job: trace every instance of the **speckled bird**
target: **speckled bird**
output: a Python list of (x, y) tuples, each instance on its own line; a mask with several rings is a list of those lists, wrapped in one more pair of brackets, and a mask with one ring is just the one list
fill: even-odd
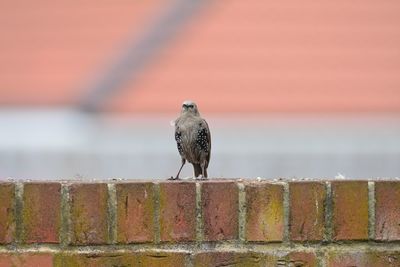
[(211, 137), (209, 128), (207, 122), (201, 117), (196, 104), (192, 101), (184, 101), (182, 105), (181, 115), (175, 121), (175, 138), (180, 156), (181, 156), (182, 164), (176, 176), (169, 179), (179, 179), (179, 175), (187, 160), (193, 165), (194, 171), (194, 177), (197, 179), (205, 179), (208, 177), (207, 170), (209, 164), (211, 151)]

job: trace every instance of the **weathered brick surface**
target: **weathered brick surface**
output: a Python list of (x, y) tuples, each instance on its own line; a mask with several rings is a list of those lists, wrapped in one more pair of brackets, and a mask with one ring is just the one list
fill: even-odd
[(245, 252), (221, 251), (212, 251), (208, 252), (201, 252), (194, 255), (194, 267), (223, 266), (239, 266), (248, 267), (252, 266), (256, 267), (273, 266), (298, 266), (317, 267), (318, 265), (315, 253), (311, 252), (286, 252), (282, 251), (278, 253), (267, 253)]
[(136, 266), (144, 266), (142, 267), (151, 266), (170, 267), (183, 266), (187, 266), (186, 262), (187, 262), (188, 255), (184, 253), (176, 253), (154, 252), (150, 253), (141, 253), (137, 255), (136, 264)]
[(333, 251), (328, 254), (327, 265), (329, 267), (347, 267), (351, 266), (362, 267), (396, 267), (400, 266), (400, 251), (392, 252), (365, 251), (348, 252), (342, 251)]
[(154, 240), (154, 183), (138, 183), (124, 183), (116, 185), (117, 203), (117, 237), (118, 243), (135, 243), (150, 242)]
[(333, 240), (364, 240), (368, 239), (368, 183), (365, 181), (336, 181), (332, 183), (333, 213), (332, 221), (333, 225)]
[[(400, 267), (400, 251), (398, 247), (400, 212), (400, 181), (379, 181), (375, 182), (375, 207), (375, 233), (377, 242), (369, 242), (368, 237), (368, 181), (332, 181), (332, 205), (325, 205), (327, 194), (324, 182), (289, 182), (289, 223), (290, 241), (282, 243), (284, 228), (284, 184), (253, 181), (244, 181), (244, 210), (239, 210), (239, 200), (238, 183), (230, 180), (201, 181), (201, 218), (196, 218), (196, 183), (192, 181), (161, 181), (157, 187), (154, 182), (121, 182), (116, 184), (116, 217), (113, 212), (113, 200), (108, 203), (108, 188), (106, 183), (74, 183), (69, 186), (69, 205), (61, 206), (61, 185), (57, 183), (25, 183), (21, 200), (15, 194), (15, 185), (11, 183), (0, 183), (0, 267), (10, 266), (33, 267), (59, 266), (63, 267), (78, 266), (98, 267), (111, 266), (302, 266), (314, 267), (319, 266)], [(67, 248), (59, 245), (60, 225), (61, 218), (70, 219), (69, 232), (72, 244)], [(295, 242), (321, 241), (324, 235), (325, 216), (332, 218), (332, 238), (323, 243), (305, 244), (301, 246)], [(238, 239), (239, 218), (244, 235), (245, 241)], [(196, 240), (196, 230), (204, 230), (204, 240)], [(155, 244), (155, 237), (159, 235), (162, 242), (172, 242), (173, 244)], [(30, 243), (54, 243), (50, 247)], [(125, 244), (144, 242), (148, 244), (129, 246)], [(196, 229), (197, 219), (203, 220), (200, 228)], [(109, 225), (111, 218), (117, 220)], [(84, 245), (85, 247), (73, 247), (73, 245)], [(113, 231), (117, 230), (116, 241)], [(278, 242), (268, 245), (264, 242)], [(61, 215), (62, 211), (71, 213)], [(110, 229), (115, 225), (118, 229)]]
[(80, 266), (99, 267), (118, 266), (147, 267), (171, 267), (186, 266), (188, 256), (184, 253), (176, 253), (172, 252), (168, 253), (164, 252), (144, 252), (142, 253), (133, 252), (129, 253), (101, 253), (93, 254), (95, 253), (87, 254), (57, 254), (54, 261), (54, 267), (65, 267)]
[(160, 231), (161, 241), (194, 241), (196, 237), (196, 184), (192, 182), (167, 182), (160, 184)]
[(15, 185), (11, 183), (0, 183), (0, 244), (10, 243), (14, 240), (15, 228), (15, 213), (14, 207)]
[(60, 221), (61, 215), (61, 184), (57, 183), (29, 183), (24, 185), (23, 206), (23, 230), (24, 232), (23, 239), (25, 243), (59, 243), (59, 231), (61, 220)]
[(70, 186), (71, 209), (72, 238), (71, 243), (77, 245), (100, 244), (105, 244), (108, 240), (108, 224), (107, 211), (108, 207), (107, 203), (108, 195), (107, 184), (101, 184), (93, 183), (91, 184), (74, 184)]
[(283, 186), (277, 184), (261, 183), (255, 182), (257, 183), (249, 183), (245, 185), (246, 204), (247, 208), (246, 213), (246, 240), (251, 241), (281, 241), (283, 238), (284, 223), (283, 218), (284, 214), (283, 209)]
[(376, 198), (375, 215), (376, 220), (375, 223), (375, 235), (377, 240), (384, 241), (389, 241), (400, 240), (400, 182), (390, 182), (375, 182), (375, 200)]
[(228, 252), (219, 252), (216, 251), (212, 252), (204, 252), (196, 254), (194, 258), (194, 267), (203, 267), (226, 266), (249, 267), (256, 267), (267, 266), (265, 257), (261, 254), (249, 252), (248, 253)]
[(53, 255), (46, 253), (23, 253), (18, 254), (14, 253), (0, 253), (0, 267), (52, 267), (53, 265)]
[(295, 182), (289, 184), (290, 200), (289, 207), (290, 205), (290, 239), (296, 241), (311, 241), (322, 240), (324, 236), (325, 212), (324, 214), (326, 194), (325, 185), (323, 182)]
[(318, 265), (316, 254), (314, 252), (292, 251), (280, 251), (277, 253), (270, 253), (265, 255), (267, 264), (264, 266), (298, 266), (317, 267)]
[(238, 188), (236, 182), (220, 181), (208, 181), (201, 184), (201, 202), (204, 224), (204, 239), (210, 241), (238, 239)]

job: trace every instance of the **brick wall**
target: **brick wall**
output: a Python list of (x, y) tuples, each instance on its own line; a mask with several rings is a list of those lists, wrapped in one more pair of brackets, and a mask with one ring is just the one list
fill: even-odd
[(212, 180), (203, 182), (147, 181), (94, 183), (68, 182), (20, 183), (0, 183), (0, 266), (164, 266), (384, 266), (400, 266), (400, 181), (281, 181), (273, 183), (264, 181), (244, 180)]

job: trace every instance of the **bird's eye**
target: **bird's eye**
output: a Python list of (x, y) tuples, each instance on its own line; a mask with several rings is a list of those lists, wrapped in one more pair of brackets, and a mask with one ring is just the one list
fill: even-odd
[(188, 105), (189, 108), (193, 108), (195, 106), (191, 105)]

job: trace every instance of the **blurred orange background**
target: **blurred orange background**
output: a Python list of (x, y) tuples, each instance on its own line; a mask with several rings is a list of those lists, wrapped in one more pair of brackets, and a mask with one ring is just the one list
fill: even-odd
[[(220, 1), (206, 1), (192, 17), (185, 21), (173, 38), (158, 49), (156, 57), (150, 59), (148, 64), (138, 72), (138, 78), (128, 79), (111, 93), (109, 98), (101, 103), (99, 108), (104, 110), (148, 113), (159, 112), (174, 112), (184, 99), (194, 99), (208, 112), (400, 112), (400, 2), (371, 0), (361, 1), (250, 1), (224, 0)], [(91, 81), (98, 75), (103, 75), (108, 66), (127, 48), (128, 41), (133, 43), (143, 37), (145, 32), (149, 31), (158, 17), (176, 2), (164, 0), (134, 1), (55, 1), (40, 0), (35, 2), (17, 1), (1, 1), (0, 32), (0, 101), (2, 105), (33, 106), (76, 105), (85, 94)]]

